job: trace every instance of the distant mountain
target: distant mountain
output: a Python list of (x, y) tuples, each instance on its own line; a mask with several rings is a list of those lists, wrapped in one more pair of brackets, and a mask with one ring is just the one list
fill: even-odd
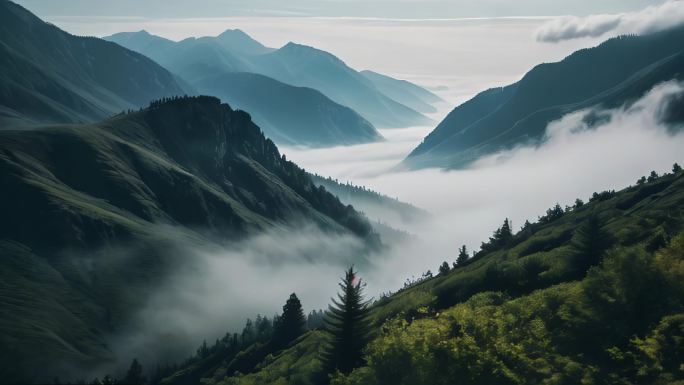
[(6, 0), (0, 0), (0, 123), (3, 128), (18, 124), (33, 124), (41, 122), (85, 122), (98, 120), (123, 110), (141, 107), (153, 100), (164, 96), (181, 95), (186, 92), (172, 74), (146, 57), (115, 44), (95, 38), (73, 36), (48, 23), (44, 22), (19, 5)]
[[(251, 67), (248, 61), (241, 56), (244, 50), (253, 51), (258, 49), (239, 39), (234, 39), (234, 33), (223, 34), (218, 37), (189, 38), (176, 42), (150, 34), (143, 30), (138, 32), (130, 32), (118, 33), (104, 38), (147, 56), (179, 76), (192, 83), (205, 77), (229, 71), (249, 71)], [(237, 40), (237, 49), (228, 49), (229, 44)], [(265, 52), (270, 52), (264, 46)]]
[(415, 168), (424, 167), (460, 167), (482, 156), (520, 144), (535, 144), (542, 140), (547, 124), (571, 112), (592, 107), (613, 108), (637, 99), (659, 82), (684, 78), (684, 27), (643, 36), (625, 36), (611, 39), (594, 48), (578, 51), (560, 62), (539, 65), (526, 74), (519, 82), (502, 88), (487, 90), (454, 109), (403, 162), (404, 166)]
[[(189, 38), (177, 43), (148, 34), (144, 31), (131, 33), (120, 33), (104, 38), (146, 55), (193, 84), (205, 78), (227, 72), (251, 72), (261, 74), (290, 85), (316, 89), (337, 103), (352, 108), (373, 124), (380, 127), (401, 127), (430, 124), (431, 120), (415, 110), (406, 106), (386, 95), (380, 90), (365, 76), (349, 67), (340, 59), (329, 53), (314, 48), (293, 43), (289, 43), (277, 50), (265, 47), (239, 30), (230, 30), (216, 37)], [(415, 90), (411, 91), (426, 96)]]
[(233, 107), (248, 111), (254, 120), (263, 130), (265, 134), (279, 144), (317, 146), (347, 145), (377, 141), (383, 138), (372, 125), (352, 109), (335, 103), (316, 90), (304, 87), (294, 87), (265, 76), (251, 73), (228, 72), (207, 77), (193, 84), (204, 93), (218, 96)]
[(263, 75), (247, 72), (254, 68), (250, 61), (253, 56), (275, 51), (260, 44), (240, 30), (229, 30), (216, 37), (189, 38), (178, 43), (152, 35), (144, 31), (112, 35), (107, 39), (147, 55), (184, 79), (202, 94), (214, 95), (236, 107), (248, 111), (267, 136), (281, 144), (292, 145), (321, 146), (348, 145), (376, 141), (382, 138), (373, 125), (353, 110), (334, 102), (317, 90), (289, 85)]
[(278, 50), (271, 53), (255, 57), (253, 61), (254, 69), (258, 72), (289, 84), (314, 88), (319, 90), (336, 102), (354, 109), (378, 127), (401, 127), (430, 124), (431, 120), (418, 112), (390, 98), (377, 89), (372, 82), (356, 71), (346, 65), (343, 61), (331, 54), (315, 48), (290, 42)]
[(283, 158), (271, 140), (265, 138), (246, 112), (232, 110), (214, 97), (192, 97), (152, 103), (149, 109), (117, 116), (97, 124), (54, 126), (24, 130), (0, 130), (0, 184), (2, 188), (0, 232), (0, 314), (0, 339), (3, 382), (22, 383), (30, 379), (43, 382), (62, 372), (62, 364), (92, 366), (113, 358), (106, 337), (118, 331), (149, 294), (152, 285), (173, 269), (175, 258), (184, 258), (172, 244), (180, 239), (191, 244), (225, 242), (270, 229), (295, 228), (309, 222), (327, 232), (356, 236), (372, 250), (380, 244), (367, 219), (323, 189), (315, 186), (305, 171)]
[(433, 113), (437, 111), (433, 104), (445, 101), (441, 98), (428, 90), (405, 80), (400, 80), (368, 70), (359, 72), (365, 77), (372, 82), (377, 89), (394, 100), (422, 113)]
[(241, 55), (258, 55), (268, 53), (274, 51), (275, 49), (267, 47), (254, 39), (244, 32), (238, 29), (228, 29), (221, 34), (214, 38), (209, 37), (205, 37), (198, 39), (209, 39), (214, 40), (226, 48)]

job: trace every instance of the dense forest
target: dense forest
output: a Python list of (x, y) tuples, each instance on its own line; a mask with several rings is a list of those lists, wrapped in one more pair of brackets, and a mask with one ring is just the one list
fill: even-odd
[[(681, 384), (684, 379), (684, 214), (684, 172), (676, 163), (671, 172), (661, 176), (654, 172), (624, 190), (598, 192), (586, 203), (578, 199), (573, 206), (551, 208), (534, 223), (526, 222), (518, 232), (512, 231), (509, 219), (471, 256), (464, 246), (455, 248), (454, 260), (440, 265), (436, 274), (429, 273), (394, 293), (390, 293), (370, 303), (363, 293), (364, 283), (353, 269), (347, 270), (340, 283), (340, 292), (326, 312), (312, 311), (307, 318), (295, 293), (289, 296), (280, 315), (249, 320), (241, 333), (229, 333), (209, 347), (204, 341), (194, 356), (179, 364), (159, 368), (149, 379), (140, 377), (139, 383), (164, 384), (411, 384), (638, 384)], [(138, 361), (133, 361), (126, 379), (141, 371)]]

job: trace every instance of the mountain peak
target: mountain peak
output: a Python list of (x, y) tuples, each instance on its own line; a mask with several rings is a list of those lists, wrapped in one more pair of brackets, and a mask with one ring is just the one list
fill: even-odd
[(221, 38), (222, 37), (245, 37), (251, 39), (252, 39), (248, 34), (243, 31), (239, 29), (226, 29), (226, 30), (217, 36), (217, 37)]
[(251, 55), (256, 55), (266, 53), (272, 51), (272, 49), (265, 46), (240, 29), (228, 29), (214, 38), (223, 45), (230, 50), (240, 53)]

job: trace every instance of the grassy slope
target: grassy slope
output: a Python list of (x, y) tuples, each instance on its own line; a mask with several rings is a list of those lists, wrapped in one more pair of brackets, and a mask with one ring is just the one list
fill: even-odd
[(59, 360), (86, 366), (112, 358), (104, 337), (119, 329), (156, 283), (182, 254), (179, 243), (200, 244), (210, 239), (230, 240), (259, 230), (294, 227), (304, 220), (316, 223), (326, 231), (356, 234), (374, 244), (378, 243), (367, 221), (324, 190), (315, 187), (301, 168), (281, 158), (276, 148), (250, 120), (246, 113), (231, 110), (214, 98), (196, 98), (169, 102), (141, 112), (116, 117), (96, 125), (46, 127), (38, 129), (0, 132), (0, 182), (2, 188), (0, 232), (1, 265), (0, 312), (7, 315), (0, 323), (0, 345), (13, 355), (3, 357), (3, 378), (21, 380), (29, 374), (36, 376), (60, 373), (53, 365)]
[[(534, 224), (529, 231), (517, 233), (510, 245), (499, 250), (479, 255), (464, 266), (400, 291), (373, 304), (372, 320), (382, 330), (369, 346), (370, 366), (359, 369), (351, 376), (336, 379), (339, 384), (444, 384), (469, 378), (470, 383), (524, 384), (529, 383), (569, 384), (608, 378), (612, 375), (645, 379), (629, 372), (640, 367), (653, 371), (653, 362), (644, 356), (643, 350), (664, 339), (663, 334), (679, 325), (677, 316), (660, 318), (682, 310), (681, 291), (684, 238), (680, 238), (656, 258), (644, 250), (658, 244), (659, 238), (670, 239), (684, 229), (684, 175), (680, 172), (640, 186), (630, 187), (605, 200), (597, 199), (546, 224)], [(319, 355), (313, 349), (304, 360), (295, 354), (304, 350), (292, 348), (279, 353), (280, 361), (264, 362), (251, 374), (239, 377), (218, 375), (202, 380), (209, 384), (300, 384), (294, 378), (320, 378)], [(592, 214), (597, 214), (615, 243), (599, 268), (593, 268), (586, 279), (573, 268), (572, 240), (576, 229)], [(620, 347), (612, 353), (642, 357), (632, 362), (614, 362), (602, 353), (612, 345)], [(315, 363), (308, 367), (299, 366), (286, 371), (277, 363), (295, 360)], [(648, 317), (638, 317), (640, 307), (649, 306)], [(669, 280), (674, 284), (662, 286), (657, 283)], [(651, 373), (650, 379), (669, 374)], [(643, 339), (630, 342), (633, 333)], [(678, 369), (666, 366), (661, 372)]]

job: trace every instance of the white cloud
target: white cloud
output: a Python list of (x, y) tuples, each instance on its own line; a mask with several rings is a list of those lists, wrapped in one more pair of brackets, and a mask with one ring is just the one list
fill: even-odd
[(585, 17), (568, 16), (556, 18), (542, 25), (536, 32), (536, 37), (538, 41), (554, 43), (565, 40), (583, 38), (595, 38), (609, 34), (645, 34), (667, 29), (684, 23), (684, 0), (669, 0), (662, 4), (651, 6), (639, 11), (617, 14), (592, 15)]

